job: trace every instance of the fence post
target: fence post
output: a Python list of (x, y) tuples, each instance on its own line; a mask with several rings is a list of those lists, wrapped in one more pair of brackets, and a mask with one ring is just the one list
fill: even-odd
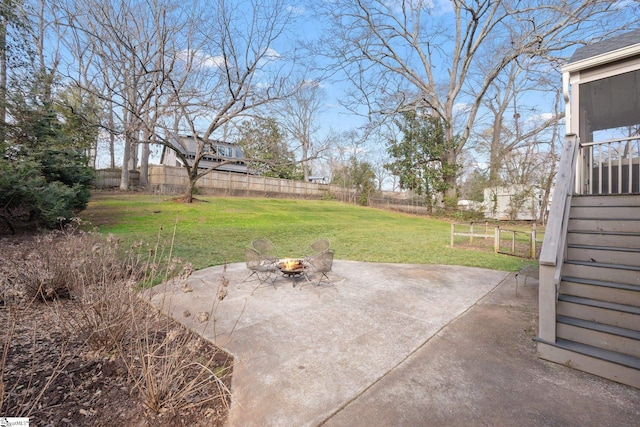
[(485, 221), (485, 231), (484, 229), (485, 241), (488, 237), (488, 221)]
[(471, 222), (470, 227), (469, 240), (470, 246), (473, 242), (473, 232), (474, 234), (473, 222)]
[(535, 259), (536, 255), (536, 230), (535, 223), (534, 225), (531, 232), (530, 239), (531, 237), (530, 246), (530, 257), (531, 259)]
[(497, 253), (499, 252), (500, 244), (500, 227), (498, 226), (496, 226), (494, 230), (494, 252)]
[(511, 250), (512, 254), (515, 254), (516, 252), (516, 231), (513, 231), (512, 238), (512, 246)]
[(454, 246), (454, 234), (455, 224), (453, 223), (451, 223), (451, 227), (450, 244), (451, 248), (455, 247)]

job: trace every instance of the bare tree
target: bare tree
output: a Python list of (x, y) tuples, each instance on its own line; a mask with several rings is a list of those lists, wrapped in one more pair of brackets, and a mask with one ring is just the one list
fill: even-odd
[(7, 46), (7, 33), (10, 22), (10, 17), (7, 16), (8, 12), (9, 1), (2, 0), (2, 9), (0, 15), (0, 144), (4, 145), (5, 139), (5, 132), (7, 109), (6, 110), (7, 87)]
[[(225, 159), (207, 168), (201, 167), (204, 157), (219, 157), (213, 140), (220, 137), (225, 128), (244, 117), (252, 110), (284, 97), (286, 90), (286, 76), (290, 69), (288, 60), (276, 45), (289, 24), (290, 14), (282, 0), (268, 2), (219, 0), (212, 2), (193, 2), (187, 6), (175, 0), (122, 0), (116, 5), (111, 2), (79, 2), (75, 5), (69, 0), (67, 5), (69, 24), (75, 32), (75, 64), (86, 64), (85, 76), (77, 82), (88, 90), (98, 86), (100, 96), (115, 107), (113, 125), (109, 132), (124, 139), (123, 167), (121, 189), (128, 187), (128, 163), (137, 156), (131, 154), (138, 144), (157, 143), (175, 151), (187, 170), (189, 182), (185, 189), (185, 201), (190, 202), (196, 180), (229, 161)], [(186, 135), (197, 141), (196, 148), (183, 146), (179, 135)], [(142, 154), (142, 173), (149, 153), (145, 147)]]
[(31, 62), (30, 57), (32, 53), (33, 37), (33, 33), (31, 30), (27, 11), (22, 0), (0, 0), (0, 150), (5, 141), (6, 129), (8, 112), (7, 111), (7, 105), (8, 83), (12, 70), (23, 67)]
[[(442, 159), (452, 170), (444, 177), (448, 187), (445, 200), (454, 201), (456, 192), (456, 165), (460, 154), (468, 140), (485, 97), (493, 82), (511, 65), (525, 58), (538, 57), (554, 60), (571, 46), (582, 43), (593, 35), (624, 27), (638, 18), (618, 7), (618, 2), (613, 0), (572, 0), (553, 2), (538, 0), (488, 1), (454, 0), (450, 2), (366, 0), (338, 0), (321, 5), (331, 31), (322, 41), (323, 52), (333, 60), (332, 67), (339, 70), (354, 87), (350, 101), (356, 105), (367, 105), (370, 117), (382, 117), (408, 110), (423, 109), (444, 120), (449, 148)], [(490, 67), (483, 59), (491, 56)]]
[[(477, 137), (478, 142), (476, 149), (481, 153), (486, 151), (489, 161), (489, 184), (493, 186), (501, 185), (501, 175), (505, 166), (505, 160), (511, 152), (527, 146), (534, 140), (548, 146), (549, 137), (545, 135), (558, 125), (559, 121), (564, 118), (564, 113), (559, 106), (562, 100), (561, 89), (555, 80), (549, 79), (546, 73), (538, 78), (531, 78), (532, 72), (518, 64), (513, 63), (499, 76), (491, 84), (483, 101), (486, 111), (483, 117), (477, 121), (476, 128), (484, 129)], [(537, 106), (530, 105), (521, 99), (525, 97), (537, 97), (554, 98), (554, 112), (538, 110)], [(482, 127), (485, 119), (487, 123), (486, 127)]]
[(69, 19), (65, 18), (74, 11), (73, 4), (61, 4), (63, 10), (59, 10), (57, 19), (63, 22), (58, 28), (65, 26), (68, 28), (64, 37), (59, 38), (60, 42), (64, 44), (70, 54), (70, 58), (63, 56), (60, 72), (65, 79), (91, 96), (101, 100), (104, 110), (101, 115), (101, 119), (95, 123), (101, 130), (96, 146), (96, 157), (100, 150), (100, 141), (106, 141), (108, 154), (108, 168), (116, 169), (116, 142), (121, 134), (122, 126), (118, 119), (119, 117), (115, 102), (109, 94), (108, 85), (103, 82), (110, 82), (111, 70), (107, 67), (100, 67), (100, 58), (96, 59), (97, 53), (92, 49), (93, 45), (88, 35), (81, 29), (74, 28), (81, 20)]
[(135, 154), (143, 131), (154, 132), (154, 125), (148, 120), (152, 115), (152, 102), (158, 95), (164, 81), (165, 69), (171, 65), (166, 63), (165, 42), (178, 35), (180, 26), (176, 19), (180, 15), (175, 4), (170, 1), (155, 0), (148, 2), (132, 0), (122, 0), (118, 2), (104, 2), (95, 0), (79, 1), (70, 0), (63, 3), (67, 26), (72, 30), (67, 45), (73, 56), (73, 62), (68, 64), (67, 77), (75, 82), (78, 86), (99, 96), (111, 109), (107, 114), (110, 134), (123, 139), (124, 145), (120, 188), (127, 191), (129, 184), (129, 170), (136, 165), (130, 160), (138, 158)]
[(337, 181), (343, 183), (349, 181), (344, 175), (354, 160), (360, 164), (367, 163), (373, 171), (376, 190), (381, 191), (391, 176), (385, 165), (388, 161), (388, 154), (384, 145), (380, 144), (379, 141), (388, 139), (389, 135), (383, 134), (380, 127), (369, 128), (365, 127), (347, 130), (337, 134), (331, 144), (331, 149), (326, 151), (320, 158), (325, 161), (327, 174), (335, 179), (337, 174)]
[(389, 171), (385, 166), (388, 162), (388, 154), (386, 150), (382, 150), (375, 147), (368, 154), (369, 161), (372, 167), (375, 177), (377, 189), (379, 191), (383, 191), (387, 182), (392, 175)]
[[(355, 168), (351, 166), (357, 166), (358, 162), (364, 162), (364, 146), (366, 139), (363, 132), (353, 129), (340, 133), (333, 150), (329, 151), (325, 157), (328, 163), (332, 183), (341, 185), (344, 189), (355, 183), (351, 176)], [(348, 201), (354, 203), (358, 200), (356, 192), (344, 192), (349, 195)]]
[(560, 158), (559, 151), (561, 144), (560, 124), (558, 121), (552, 128), (552, 132), (550, 136), (550, 143), (548, 147), (546, 159), (544, 161), (544, 166), (543, 170), (548, 173), (542, 175), (540, 185), (543, 191), (541, 208), (540, 209), (539, 223), (544, 224), (546, 220), (546, 215), (551, 197), (551, 193), (557, 170), (557, 166)]
[(217, 0), (213, 5), (204, 3), (205, 8), (199, 11), (202, 19), (189, 34), (186, 45), (175, 54), (181, 55), (182, 63), (166, 75), (168, 106), (176, 112), (172, 128), (166, 127), (165, 137), (160, 142), (174, 149), (167, 137), (173, 134), (185, 132), (197, 141), (192, 160), (184, 156), (187, 147), (181, 147), (175, 152), (186, 167), (189, 179), (184, 198), (187, 203), (192, 201), (193, 188), (198, 179), (229, 161), (223, 159), (215, 165), (200, 169), (200, 162), (206, 157), (219, 157), (211, 140), (222, 135), (226, 127), (239, 122), (253, 111), (287, 97), (291, 92), (287, 85), (287, 78), (295, 61), (284, 52), (277, 50), (279, 41), (288, 27), (291, 17), (284, 1), (274, 0), (269, 2), (249, 1)]
[(286, 98), (279, 104), (280, 108), (275, 111), (279, 121), (289, 136), (293, 139), (292, 150), (299, 155), (304, 175), (304, 180), (308, 181), (311, 169), (310, 162), (318, 158), (327, 148), (331, 139), (330, 135), (323, 138), (319, 135), (320, 125), (320, 115), (323, 110), (324, 92), (318, 81), (303, 81), (297, 87), (292, 96)]

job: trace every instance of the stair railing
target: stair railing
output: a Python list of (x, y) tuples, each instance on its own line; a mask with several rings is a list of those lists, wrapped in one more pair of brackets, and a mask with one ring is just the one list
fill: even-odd
[(556, 313), (556, 307), (562, 267), (565, 259), (566, 240), (572, 196), (576, 185), (576, 169), (579, 150), (579, 138), (574, 134), (567, 134), (556, 177), (556, 184), (540, 256), (539, 305), (539, 339), (555, 343), (556, 335), (555, 331)]
[(607, 194), (627, 194), (640, 192), (640, 170), (639, 166), (640, 154), (640, 137), (634, 135), (633, 137), (621, 138), (603, 141), (581, 143), (582, 161), (579, 166), (578, 189), (578, 194), (600, 195)]

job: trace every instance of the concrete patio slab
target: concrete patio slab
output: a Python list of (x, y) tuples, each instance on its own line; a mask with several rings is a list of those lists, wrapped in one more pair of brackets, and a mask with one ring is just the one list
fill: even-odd
[[(258, 282), (242, 282), (249, 274), (243, 263), (204, 269), (191, 275), (186, 293), (181, 284), (156, 287), (153, 302), (178, 320), (235, 356), (230, 426), (487, 425), (590, 425), (584, 420), (620, 420), (624, 426), (640, 421), (640, 391), (536, 359), (534, 342), (537, 314), (537, 281), (530, 278), (526, 287), (521, 279), (517, 296), (514, 275), (499, 271), (453, 266), (378, 264), (336, 260), (330, 275), (334, 286), (316, 286), (299, 279), (294, 289), (292, 279), (278, 278), (274, 286), (261, 286), (252, 294)], [(213, 312), (210, 322), (199, 322), (198, 313)], [(579, 404), (566, 405), (566, 396), (581, 399)], [(216, 298), (221, 288), (227, 294), (223, 300)], [(605, 387), (605, 393), (595, 393)]]

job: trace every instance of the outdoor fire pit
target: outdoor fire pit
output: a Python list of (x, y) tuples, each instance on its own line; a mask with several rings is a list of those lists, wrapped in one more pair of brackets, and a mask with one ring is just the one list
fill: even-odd
[(303, 276), (308, 269), (308, 265), (304, 261), (303, 259), (284, 259), (277, 264), (277, 268), (283, 275), (288, 277), (292, 279), (294, 288), (296, 278)]
[(277, 264), (278, 269), (280, 270), (282, 274), (287, 275), (298, 275), (302, 274), (306, 271), (307, 267), (305, 264), (303, 259), (284, 259)]

